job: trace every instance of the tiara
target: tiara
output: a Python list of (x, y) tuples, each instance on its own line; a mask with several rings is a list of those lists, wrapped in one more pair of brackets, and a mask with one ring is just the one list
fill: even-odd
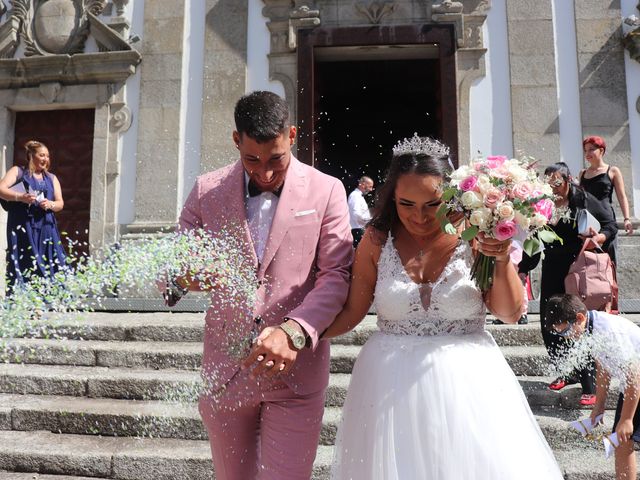
[(423, 154), (431, 156), (448, 156), (450, 151), (448, 146), (437, 140), (427, 137), (419, 137), (415, 132), (413, 137), (404, 139), (398, 142), (393, 148), (393, 155), (398, 156), (408, 154)]

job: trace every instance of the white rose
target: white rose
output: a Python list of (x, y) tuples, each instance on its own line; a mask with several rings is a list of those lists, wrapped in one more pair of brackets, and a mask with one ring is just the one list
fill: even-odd
[(456, 186), (463, 180), (473, 174), (473, 170), (467, 165), (463, 165), (450, 174), (451, 183)]
[(493, 215), (491, 210), (485, 207), (481, 207), (473, 211), (469, 218), (469, 222), (473, 225), (477, 226), (481, 230), (485, 230), (490, 223), (492, 219)]
[(545, 216), (539, 213), (535, 213), (531, 220), (531, 225), (535, 227), (536, 228), (542, 227), (547, 224), (548, 220)]
[(479, 207), (483, 204), (481, 196), (477, 192), (469, 190), (463, 193), (461, 197), (461, 201), (463, 205), (466, 209), (474, 209)]
[(493, 186), (490, 181), (489, 177), (486, 175), (479, 175), (477, 179), (476, 187), (483, 196), (489, 189), (493, 188)]
[(519, 227), (524, 231), (528, 231), (531, 223), (530, 218), (527, 217), (520, 212), (515, 210), (514, 215), (514, 220)]
[(498, 205), (496, 210), (500, 218), (504, 220), (512, 220), (514, 217), (514, 211), (513, 204), (509, 201), (505, 201)]
[(542, 183), (540, 188), (543, 193), (544, 194), (550, 197), (552, 197), (554, 196), (552, 188), (548, 183)]
[(528, 179), (528, 171), (523, 168), (519, 165), (515, 164), (510, 164), (507, 169), (509, 176), (516, 182), (522, 182)]

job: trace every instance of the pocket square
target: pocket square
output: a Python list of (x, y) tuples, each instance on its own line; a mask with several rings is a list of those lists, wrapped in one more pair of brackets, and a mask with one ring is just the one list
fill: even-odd
[(300, 211), (295, 213), (295, 217), (300, 217), (304, 216), (309, 215), (316, 212), (315, 208), (310, 210), (306, 210)]

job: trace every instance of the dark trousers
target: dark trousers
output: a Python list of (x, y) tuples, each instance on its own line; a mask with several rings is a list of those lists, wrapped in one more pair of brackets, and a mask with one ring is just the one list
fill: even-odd
[[(546, 305), (550, 297), (556, 294), (561, 294), (565, 293), (564, 281), (573, 260), (572, 256), (568, 255), (564, 258), (559, 256), (549, 255), (543, 260), (542, 267), (541, 296), (540, 299), (540, 317), (541, 331), (544, 343), (552, 362), (557, 363), (571, 347), (571, 342), (549, 331), (546, 327), (545, 313)], [(586, 367), (578, 371), (574, 371), (571, 376), (579, 380), (582, 386), (583, 394), (595, 394), (596, 390), (595, 383), (595, 363), (592, 358)]]
[(356, 248), (362, 238), (365, 229), (359, 228), (355, 229), (351, 229), (351, 231), (353, 238), (353, 247)]

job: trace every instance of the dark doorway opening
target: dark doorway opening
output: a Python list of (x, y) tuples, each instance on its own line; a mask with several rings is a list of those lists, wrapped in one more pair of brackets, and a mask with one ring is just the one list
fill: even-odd
[(397, 141), (414, 133), (433, 136), (447, 144), (451, 149), (452, 162), (456, 165), (458, 146), (457, 91), (454, 29), (451, 24), (424, 24), (420, 25), (389, 25), (370, 27), (322, 27), (298, 30), (297, 67), (298, 71), (297, 120), (299, 129), (297, 155), (301, 160), (343, 180), (348, 191), (354, 189), (358, 177), (364, 174), (372, 177), (378, 183), (389, 162), (392, 148)]
[(64, 209), (56, 214), (56, 220), (63, 239), (67, 236), (74, 242), (74, 254), (89, 254), (89, 233), (94, 125), (95, 110), (90, 109), (69, 110), (17, 112), (15, 124), (14, 164), (26, 167), (27, 161), (24, 146), (27, 141), (36, 140), (45, 144), (49, 149), (51, 160), (50, 171), (58, 177), (61, 185), (64, 202)]
[(440, 101), (440, 78), (439, 63), (437, 59), (431, 59), (318, 61), (315, 67), (315, 87), (316, 103), (314, 149), (314, 163), (317, 168), (342, 180), (349, 191), (356, 187), (358, 179), (363, 175), (369, 176), (378, 184), (383, 180), (383, 176), (391, 158), (392, 148), (398, 140), (415, 134), (442, 138), (442, 107)]

